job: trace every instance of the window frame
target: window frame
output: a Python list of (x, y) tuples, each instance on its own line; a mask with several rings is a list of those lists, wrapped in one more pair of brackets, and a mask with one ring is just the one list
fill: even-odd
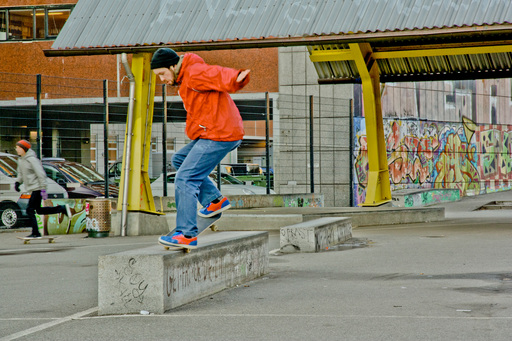
[[(5, 39), (1, 39), (0, 43), (5, 42), (21, 42), (36, 41), (55, 40), (58, 35), (49, 35), (49, 13), (57, 10), (69, 11), (70, 16), (75, 6), (74, 4), (58, 5), (49, 5), (27, 6), (4, 7), (0, 7), (0, 12), (5, 12)], [(12, 38), (10, 33), (11, 31), (11, 11), (32, 11), (32, 38)], [(37, 28), (37, 13), (41, 13), (41, 11), (44, 11), (44, 37), (38, 39)]]

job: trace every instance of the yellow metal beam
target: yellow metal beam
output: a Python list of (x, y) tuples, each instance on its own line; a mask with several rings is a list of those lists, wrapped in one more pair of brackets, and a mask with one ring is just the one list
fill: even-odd
[(360, 44), (348, 44), (355, 58), (355, 62), (362, 80), (364, 110), (368, 151), (368, 160), (369, 170), (365, 201), (361, 206), (377, 206), (385, 203), (391, 201), (390, 179), (387, 161), (387, 153), (384, 135), (382, 111), (381, 106), (381, 98), (379, 68), (376, 62), (372, 57), (372, 51), (370, 45), (366, 43)]
[[(128, 190), (128, 211), (140, 211), (158, 214), (156, 211), (148, 174), (149, 159), (151, 144), (151, 139), (155, 86), (156, 77), (150, 68), (151, 53), (140, 53), (132, 56), (132, 70), (135, 80), (135, 102), (133, 112), (133, 127), (132, 132), (126, 132), (132, 135), (131, 157), (127, 161), (127, 155), (123, 154), (123, 172), (122, 170), (119, 198), (122, 198), (124, 189)], [(129, 162), (128, 186), (124, 186), (124, 168), (125, 162)], [(117, 210), (122, 210), (122, 200), (118, 200)]]
[(373, 53), (373, 59), (390, 59), (403, 58), (426, 57), (444, 56), (463, 55), (484, 54), (493, 53), (491, 54), (502, 53), (512, 53), (512, 45), (500, 45), (496, 46), (469, 47), (455, 48), (426, 49), (416, 50), (391, 51), (383, 52), (377, 52)]
[(312, 50), (310, 56), (310, 60), (313, 62), (323, 62), (338, 61), (342, 61), (353, 60), (354, 56), (350, 50)]
[[(497, 45), (493, 46), (468, 47), (454, 48), (442, 48), (428, 49), (406, 50), (395, 51), (373, 52), (371, 57), (374, 59), (391, 59), (404, 58), (427, 57), (445, 56), (464, 55), (507, 53), (512, 53), (512, 45)], [(354, 60), (355, 57), (351, 50), (343, 50), (313, 50), (310, 55), (310, 60), (313, 62), (329, 62)]]

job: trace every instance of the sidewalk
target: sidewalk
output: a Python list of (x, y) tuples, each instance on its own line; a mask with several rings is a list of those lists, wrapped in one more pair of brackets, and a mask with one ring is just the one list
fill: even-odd
[[(0, 281), (2, 301), (0, 308), (0, 340), (305, 340), (328, 339), (361, 340), (509, 340), (512, 333), (512, 221), (512, 210), (471, 211), (489, 201), (512, 201), (512, 192), (503, 192), (477, 197), (467, 197), (458, 202), (445, 205), (447, 219), (443, 222), (362, 227), (353, 230), (354, 243), (325, 252), (312, 254), (280, 254), (276, 252), (270, 254), (270, 272), (265, 276), (246, 285), (227, 290), (161, 315), (97, 316), (97, 256), (156, 244), (156, 236), (89, 238), (79, 235), (61, 236), (54, 245), (41, 242), (25, 245), (15, 237), (20, 233), (0, 233)], [(270, 234), (270, 250), (279, 248), (279, 233), (275, 231)]]

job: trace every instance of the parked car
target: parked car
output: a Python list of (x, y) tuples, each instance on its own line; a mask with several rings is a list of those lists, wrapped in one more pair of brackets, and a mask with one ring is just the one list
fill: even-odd
[[(236, 178), (226, 173), (221, 173), (221, 193), (226, 196), (233, 195), (245, 195), (266, 194), (266, 190), (265, 188), (252, 185), (248, 185)], [(163, 191), (164, 178), (163, 174), (151, 184), (153, 195), (162, 195)], [(176, 172), (169, 172), (167, 175), (167, 190), (169, 196), (174, 196), (174, 183)], [(217, 184), (217, 172), (213, 171), (209, 176)], [(271, 190), (271, 194), (275, 194), (275, 192)]]
[[(236, 176), (239, 180), (262, 187), (266, 187), (266, 172), (264, 172), (262, 167), (258, 164), (250, 163), (238, 163), (236, 164), (221, 164), (221, 171), (233, 176)], [(273, 176), (271, 172), (270, 181), (271, 187), (273, 187)]]
[[(69, 198), (93, 198), (105, 196), (105, 181), (103, 176), (96, 171), (80, 163), (68, 161), (62, 158), (43, 158), (42, 163), (47, 176), (67, 190)], [(119, 192), (118, 187), (114, 184), (109, 184), (109, 197), (117, 197)]]
[[(109, 178), (112, 182), (119, 183), (121, 179), (122, 169), (122, 162), (120, 159), (110, 166), (109, 171)], [(169, 172), (176, 171), (176, 170), (170, 161), (167, 163), (167, 171)], [(162, 174), (162, 173), (161, 169), (158, 174)], [(156, 169), (152, 172), (156, 173)], [(170, 156), (169, 159), (170, 160)]]
[[(0, 226), (4, 226), (8, 228), (12, 228), (20, 226), (23, 221), (27, 218), (26, 210), (30, 197), (30, 193), (25, 191), (25, 187), (22, 183), (19, 193), (13, 188), (16, 181), (17, 173), (17, 162), (18, 156), (6, 153), (0, 153)], [(64, 199), (68, 198), (68, 192), (51, 179), (47, 179), (47, 191), (49, 199)]]

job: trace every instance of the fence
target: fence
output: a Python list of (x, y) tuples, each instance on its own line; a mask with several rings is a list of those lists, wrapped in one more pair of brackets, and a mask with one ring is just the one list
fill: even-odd
[[(383, 97), (384, 127), (392, 189), (417, 188), (458, 188), (462, 195), (473, 195), (510, 188), (512, 173), (512, 126), (504, 122), (510, 119), (510, 99), (500, 95), (500, 87), (489, 93), (479, 92), (478, 86), (425, 86), (421, 85), (386, 85)], [(246, 136), (240, 148), (228, 158), (227, 163), (255, 163), (273, 169), (274, 189), (279, 194), (322, 193), (325, 197), (325, 206), (355, 206), (364, 202), (368, 166), (364, 120), (356, 85), (354, 101), (323, 96), (272, 94), (267, 99), (264, 93), (244, 93), (232, 95), (244, 119)], [(108, 174), (108, 167), (120, 159), (123, 151), (128, 100), (128, 85), (126, 81), (121, 82), (0, 73), (0, 151), (14, 153), (15, 142), (21, 138), (29, 139), (43, 157), (60, 157), (91, 166), (102, 174)], [(166, 138), (164, 132), (163, 88), (159, 86), (156, 90), (152, 132), (151, 149), (154, 161), (150, 166), (150, 177), (161, 175), (163, 154), (177, 150), (189, 142), (184, 133), (186, 113), (174, 87), (166, 90), (167, 103)]]
[[(121, 159), (124, 148), (125, 133), (128, 102), (128, 90), (127, 82), (37, 76), (0, 73), (0, 151), (13, 153), (16, 141), (23, 138), (31, 141), (38, 156), (63, 158), (90, 166), (104, 175), (108, 175), (108, 168)], [(242, 94), (233, 95), (244, 120), (244, 126), (247, 137), (241, 147), (226, 160), (228, 163), (249, 162), (271, 167), (271, 142), (273, 131), (272, 120), (274, 99), (263, 94)], [(151, 153), (149, 169), (150, 177), (155, 178), (162, 174), (164, 156), (177, 150), (189, 142), (184, 133), (186, 113), (176, 88), (168, 86), (165, 90), (165, 98), (168, 110), (164, 113), (164, 87), (158, 85), (156, 89), (151, 142)], [(168, 123), (163, 125), (164, 120)]]

